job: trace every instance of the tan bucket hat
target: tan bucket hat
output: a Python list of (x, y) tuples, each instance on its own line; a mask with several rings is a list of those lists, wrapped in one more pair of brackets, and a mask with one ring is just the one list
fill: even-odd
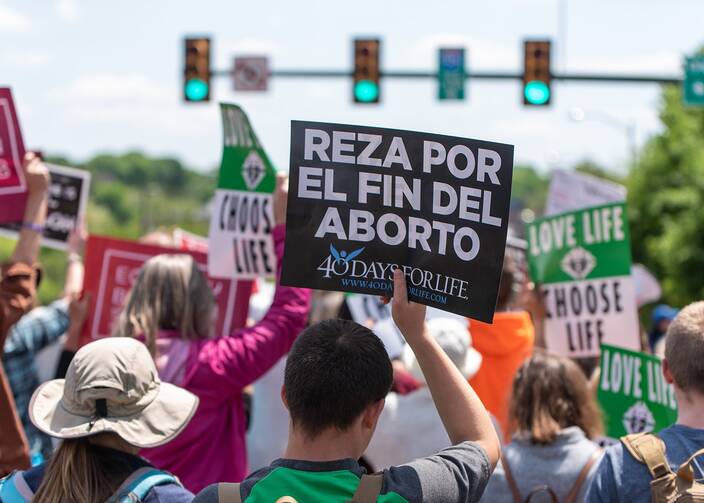
[(30, 420), (40, 430), (51, 436), (64, 439), (84, 437), (105, 432), (113, 432), (130, 444), (143, 448), (159, 446), (168, 442), (182, 431), (195, 413), (198, 405), (198, 397), (183, 389), (160, 381), (154, 362), (146, 346), (133, 338), (113, 337), (103, 339), (87, 344), (76, 353), (68, 369), (65, 379), (52, 380), (41, 385), (33, 394), (29, 407)]

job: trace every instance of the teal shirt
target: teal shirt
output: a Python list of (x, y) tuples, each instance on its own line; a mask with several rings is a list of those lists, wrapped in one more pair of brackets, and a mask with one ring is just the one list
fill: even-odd
[[(437, 454), (385, 470), (381, 494), (377, 501), (381, 503), (417, 503), (478, 502), (483, 492), (491, 473), (490, 463), (484, 450), (475, 443), (465, 442), (441, 451)], [(290, 496), (300, 503), (319, 502), (342, 503), (350, 500), (357, 488), (364, 470), (355, 460), (348, 459), (326, 462), (314, 462), (286, 459), (278, 459), (269, 466), (253, 473), (244, 480), (239, 489), (243, 503), (271, 503), (283, 496)], [(211, 485), (196, 496), (193, 503), (218, 503), (217, 485)]]

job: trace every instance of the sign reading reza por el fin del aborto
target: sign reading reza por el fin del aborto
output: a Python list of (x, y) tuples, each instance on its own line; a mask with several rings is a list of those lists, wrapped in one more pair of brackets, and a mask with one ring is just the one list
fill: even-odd
[(402, 269), (408, 281), (410, 300), (487, 322), (492, 322), (502, 266), (507, 232), (513, 161), (513, 146), (504, 144), (426, 133), (338, 124), (292, 121), (291, 158), (287, 219), (287, 234), (281, 283), (286, 285), (372, 294), (391, 295), (393, 270)]

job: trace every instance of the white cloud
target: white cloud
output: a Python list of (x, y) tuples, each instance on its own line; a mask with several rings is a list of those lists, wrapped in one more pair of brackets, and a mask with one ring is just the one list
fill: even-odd
[(123, 102), (127, 101), (150, 102), (158, 102), (170, 99), (177, 95), (176, 89), (156, 82), (143, 75), (135, 74), (96, 74), (80, 76), (68, 88), (50, 90), (50, 97), (68, 100), (78, 100), (99, 101), (103, 104), (109, 101)]
[(30, 30), (30, 23), (28, 18), (19, 12), (7, 6), (0, 4), (0, 32), (25, 32)]
[(61, 18), (67, 21), (73, 21), (77, 20), (80, 16), (80, 9), (78, 4), (78, 0), (57, 0), (56, 5), (56, 9), (58, 13)]
[(49, 54), (45, 52), (40, 51), (20, 50), (22, 49), (8, 52), (2, 56), (2, 61), (4, 64), (21, 67), (34, 67), (41, 66), (49, 62)]
[(664, 50), (660, 50), (651, 53), (639, 54), (626, 56), (612, 57), (586, 58), (580, 61), (571, 61), (569, 64), (570, 70), (621, 73), (634, 73), (638, 74), (653, 73), (657, 75), (678, 75), (682, 69), (682, 56), (678, 51)]

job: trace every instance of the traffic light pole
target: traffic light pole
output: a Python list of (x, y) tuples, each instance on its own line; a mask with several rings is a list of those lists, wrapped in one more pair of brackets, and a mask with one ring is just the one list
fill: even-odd
[[(588, 73), (557, 73), (551, 75), (552, 80), (572, 82), (643, 84), (682, 84), (682, 77), (659, 75), (639, 75)], [(287, 69), (280, 70), (271, 70), (269, 74), (270, 78), (352, 78), (353, 71), (337, 70)], [(379, 77), (393, 79), (437, 79), (437, 72), (419, 71), (381, 71)], [(473, 73), (465, 73), (465, 78), (472, 80), (516, 80), (521, 81), (523, 77), (522, 73), (500, 72), (475, 72)], [(220, 70), (211, 72), (211, 76), (232, 76), (232, 70)]]

